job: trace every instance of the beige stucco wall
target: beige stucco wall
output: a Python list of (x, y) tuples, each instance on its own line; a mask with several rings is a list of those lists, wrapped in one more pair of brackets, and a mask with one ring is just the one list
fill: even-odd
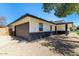
[[(55, 25), (57, 26), (57, 30), (60, 31), (65, 31), (65, 24), (61, 24), (59, 25)], [(66, 30), (70, 31), (70, 27), (72, 27), (72, 24), (68, 24), (68, 29)]]
[(55, 27), (55, 25), (41, 20), (34, 18), (30, 17), (30, 32), (39, 32), (39, 23), (43, 23), (43, 31), (41, 32), (50, 31), (50, 25), (52, 25), (52, 31), (56, 30), (55, 29), (54, 25)]
[(10, 25), (15, 26), (21, 24), (28, 22), (29, 22), (29, 17), (25, 17), (20, 20), (15, 22), (16, 23), (14, 23)]
[(56, 25), (57, 27), (57, 31), (65, 31), (65, 24), (59, 24), (61, 25)]
[(17, 21), (9, 26), (10, 27), (12, 28), (12, 31), (14, 31), (14, 26), (18, 25), (29, 22), (29, 17), (25, 17), (21, 19), (22, 20)]

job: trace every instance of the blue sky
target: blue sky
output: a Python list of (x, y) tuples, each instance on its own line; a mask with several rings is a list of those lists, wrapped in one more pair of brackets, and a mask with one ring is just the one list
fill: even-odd
[(4, 18), (7, 20), (7, 24), (8, 24), (14, 21), (20, 17), (27, 13), (29, 13), (36, 16), (40, 17), (49, 21), (55, 21), (60, 20), (64, 20), (68, 22), (75, 22), (73, 23), (77, 26), (79, 26), (79, 16), (75, 14), (70, 15), (64, 18), (59, 18), (54, 15), (54, 11), (51, 11), (53, 12), (49, 14), (44, 12), (43, 13), (42, 4), (37, 3), (31, 4), (33, 3), (24, 3), (26, 4), (22, 3), (3, 3), (5, 4), (0, 4), (0, 16), (6, 17)]

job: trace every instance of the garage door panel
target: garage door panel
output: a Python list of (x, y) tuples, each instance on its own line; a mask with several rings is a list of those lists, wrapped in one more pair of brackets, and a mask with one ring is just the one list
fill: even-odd
[(29, 31), (29, 23), (24, 23), (26, 24), (23, 24), (16, 26), (16, 36), (25, 37), (28, 35)]

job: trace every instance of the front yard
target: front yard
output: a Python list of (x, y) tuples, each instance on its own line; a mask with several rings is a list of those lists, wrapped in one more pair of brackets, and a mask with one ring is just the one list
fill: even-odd
[(1, 35), (0, 40), (2, 43), (0, 43), (0, 55), (7, 55), (20, 56), (28, 56), (39, 55), (37, 56), (43, 55), (48, 56), (49, 55), (53, 55), (53, 52), (52, 54), (50, 50), (49, 52), (49, 48), (42, 46), (41, 46), (40, 42), (42, 41), (38, 41), (30, 42), (24, 41), (21, 39), (16, 37), (6, 36), (2, 36)]
[(76, 33), (72, 32), (67, 36), (63, 35), (53, 35), (49, 37), (45, 38), (41, 38), (40, 40), (36, 40), (29, 42), (26, 41), (21, 39), (21, 38), (14, 37), (8, 36), (0, 36), (0, 55), (7, 55), (22, 56), (60, 56), (64, 55), (67, 56), (65, 55), (72, 56), (70, 55), (78, 56), (79, 54), (79, 37)]

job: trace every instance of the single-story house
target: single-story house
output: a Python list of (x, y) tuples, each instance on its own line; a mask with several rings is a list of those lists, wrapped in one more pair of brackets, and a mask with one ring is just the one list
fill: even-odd
[(12, 28), (13, 34), (13, 35), (25, 38), (29, 40), (34, 39), (41, 38), (39, 37), (44, 37), (55, 34), (68, 34), (69, 30), (70, 32), (70, 27), (73, 27), (73, 22), (54, 22), (48, 21), (44, 19), (40, 18), (36, 16), (34, 16), (30, 14), (25, 14), (25, 15), (20, 17), (20, 18), (13, 22), (8, 25), (10, 28), (11, 30)]

